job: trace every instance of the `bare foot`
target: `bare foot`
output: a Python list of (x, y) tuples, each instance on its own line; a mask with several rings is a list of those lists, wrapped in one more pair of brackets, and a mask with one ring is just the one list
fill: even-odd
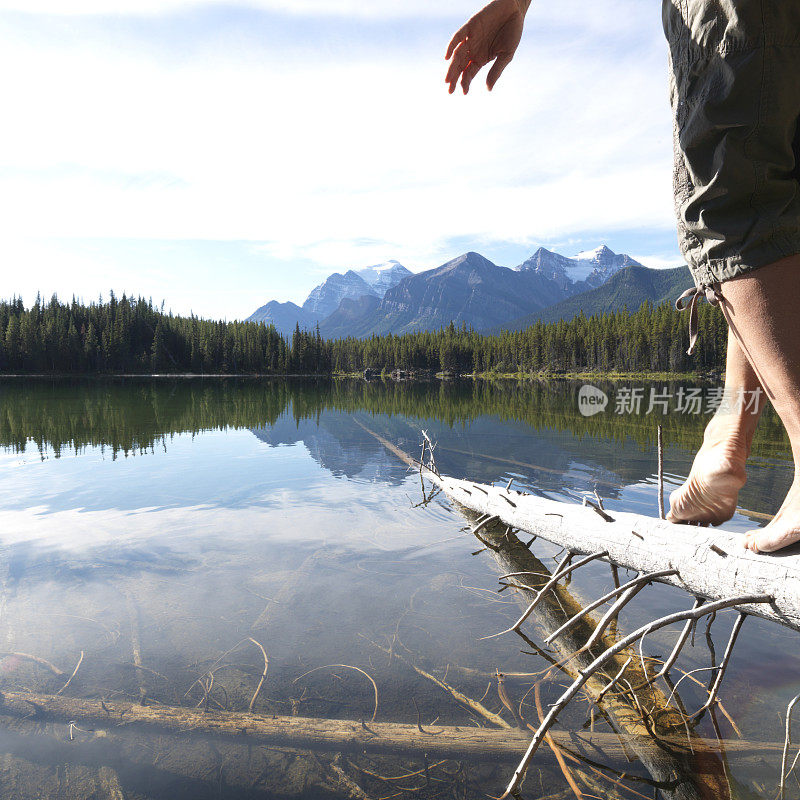
[(755, 552), (772, 552), (788, 546), (800, 540), (800, 478), (796, 477), (781, 507), (774, 518), (763, 528), (746, 532), (744, 547)]
[(749, 438), (737, 425), (732, 425), (730, 417), (721, 422), (716, 416), (709, 423), (705, 431), (703, 444), (696, 455), (689, 475), (683, 485), (670, 494), (670, 508), (667, 519), (673, 522), (693, 522), (717, 525), (731, 518), (735, 512), (739, 492), (746, 481), (745, 463), (749, 452)]

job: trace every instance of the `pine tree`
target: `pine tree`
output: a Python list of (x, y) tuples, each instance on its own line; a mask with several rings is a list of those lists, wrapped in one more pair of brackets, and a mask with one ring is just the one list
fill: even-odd
[(155, 373), (162, 371), (164, 363), (164, 329), (160, 318), (156, 325), (151, 346), (150, 367), (152, 372)]

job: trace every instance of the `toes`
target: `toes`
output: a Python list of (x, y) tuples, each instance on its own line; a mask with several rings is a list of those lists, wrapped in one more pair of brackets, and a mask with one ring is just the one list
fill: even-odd
[(759, 553), (760, 551), (757, 544), (758, 531), (748, 531), (745, 535), (744, 547), (749, 550), (755, 553)]
[(675, 523), (682, 522), (682, 517), (680, 516), (681, 498), (681, 493), (680, 489), (675, 489), (670, 495), (669, 499), (670, 507), (666, 517), (667, 520)]
[(676, 512), (674, 505), (666, 514), (665, 519), (675, 524), (690, 524), (690, 520)]

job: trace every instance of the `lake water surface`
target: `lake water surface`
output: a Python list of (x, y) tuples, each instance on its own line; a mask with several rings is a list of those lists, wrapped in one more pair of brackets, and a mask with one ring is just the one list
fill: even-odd
[[(534, 626), (524, 630), (530, 643), (515, 634), (481, 640), (513, 623), (527, 599), (499, 589), (496, 558), (467, 532), (467, 519), (440, 496), (426, 502), (419, 478), (372, 434), (418, 456), (423, 428), (435, 443), (440, 472), (487, 483), (515, 482), (516, 488), (575, 503), (596, 489), (609, 509), (657, 515), (656, 424), (663, 421), (667, 493), (686, 475), (708, 416), (702, 414), (616, 414), (613, 399), (620, 386), (603, 386), (613, 398), (605, 411), (589, 418), (579, 414), (576, 383), (435, 382), (416, 384), (163, 378), (103, 380), (6, 380), (0, 383), (0, 690), (163, 706), (246, 712), (268, 660), (268, 670), (252, 710), (274, 716), (419, 724), (434, 737), (441, 726), (478, 727), (491, 725), (432, 681), (434, 676), (515, 724), (499, 698), (495, 670), (507, 673), (505, 688), (516, 706), (550, 664)], [(182, 737), (135, 727), (106, 733), (97, 725), (44, 723), (33, 706), (29, 719), (0, 719), (0, 798), (236, 798), (433, 797), (474, 798), (500, 795), (524, 746), (510, 758), (427, 758), (412, 754), (351, 753), (311, 752), (291, 742), (268, 747), (218, 740), (188, 730)], [(782, 742), (784, 709), (800, 683), (800, 651), (796, 634), (755, 618), (747, 619), (720, 694), (724, 710), (696, 722), (697, 737), (735, 739)], [(787, 441), (771, 412), (762, 421), (739, 513), (726, 527), (743, 533), (775, 513), (792, 478)], [(673, 786), (658, 783), (633, 753), (619, 764), (598, 755), (596, 769), (574, 764), (574, 778), (588, 797), (678, 797)], [(774, 797), (777, 791), (779, 756), (754, 765), (732, 758), (723, 766), (728, 797)], [(719, 663), (734, 615), (722, 613), (707, 633), (704, 620), (677, 665), (685, 672)], [(692, 602), (676, 589), (656, 585), (641, 593), (619, 620), (618, 634)], [(526, 797), (575, 797), (558, 765), (544, 757), (533, 764), (524, 787)], [(577, 599), (596, 597), (613, 586), (609, 565), (593, 564), (577, 572), (568, 589)], [(610, 732), (609, 722), (583, 702), (568, 709), (556, 728), (577, 731), (590, 719), (591, 729)], [(702, 704), (711, 671), (679, 685), (679, 699), (688, 713)], [(569, 680), (555, 670), (539, 686), (543, 705), (553, 702)], [(648, 638), (645, 654), (664, 657), (674, 641), (675, 630)], [(551, 572), (560, 549), (538, 540), (530, 551)], [(538, 722), (532, 693), (521, 705), (528, 722)], [(791, 777), (786, 797), (800, 797), (800, 785)]]

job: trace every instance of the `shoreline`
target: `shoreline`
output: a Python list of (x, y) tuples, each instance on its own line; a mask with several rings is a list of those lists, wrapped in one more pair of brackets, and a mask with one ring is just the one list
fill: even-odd
[(487, 381), (511, 381), (524, 382), (574, 380), (614, 381), (631, 380), (660, 381), (691, 380), (696, 381), (721, 380), (725, 373), (707, 372), (607, 372), (586, 371), (562, 373), (494, 373), (490, 372), (459, 374), (437, 373), (433, 376), (407, 378), (396, 380), (378, 373), (374, 378), (365, 379), (363, 372), (320, 374), (224, 373), (0, 373), (0, 380), (41, 379), (59, 380), (70, 379), (227, 379), (302, 379), (325, 380), (357, 379), (370, 383), (384, 382), (401, 383), (458, 380)]

